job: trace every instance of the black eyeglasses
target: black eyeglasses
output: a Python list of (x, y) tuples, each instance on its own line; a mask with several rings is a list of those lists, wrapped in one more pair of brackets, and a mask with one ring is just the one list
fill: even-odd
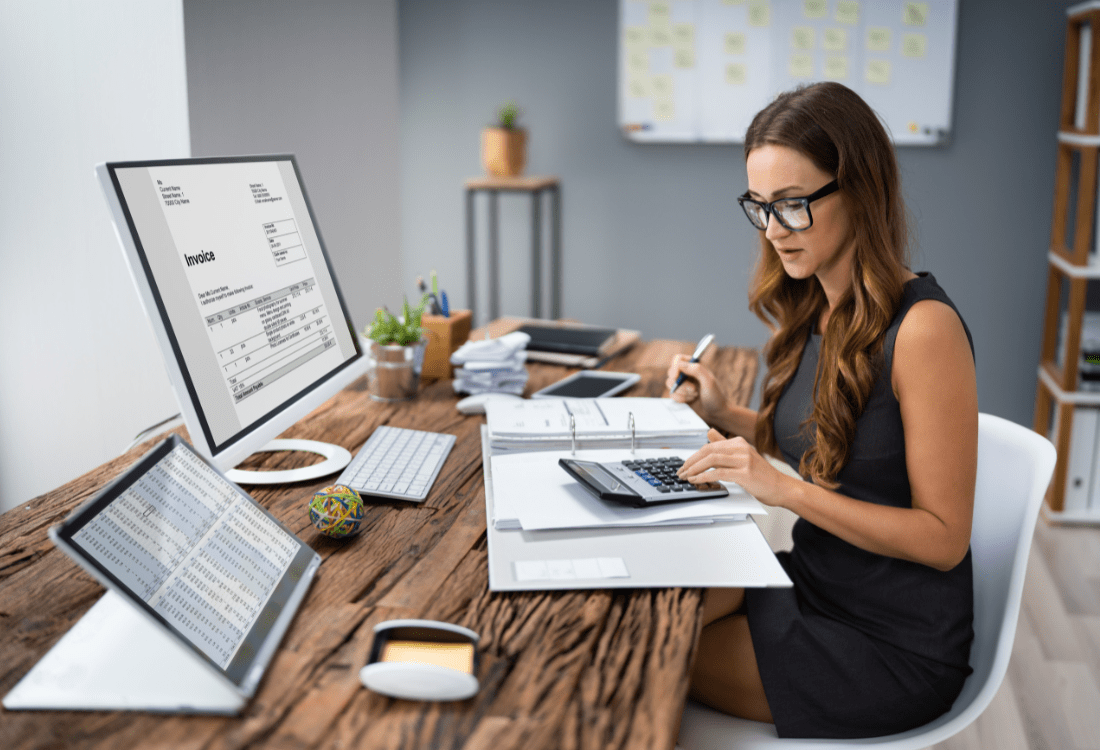
[(838, 181), (834, 180), (809, 196), (782, 198), (769, 203), (761, 202), (749, 198), (748, 193), (739, 197), (738, 201), (750, 222), (759, 230), (766, 230), (769, 214), (775, 216), (782, 227), (795, 232), (804, 231), (812, 226), (813, 220), (809, 204), (839, 190)]

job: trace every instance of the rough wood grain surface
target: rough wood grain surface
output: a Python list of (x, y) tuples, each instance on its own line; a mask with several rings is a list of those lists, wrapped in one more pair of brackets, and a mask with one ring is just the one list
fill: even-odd
[[(456, 750), (673, 748), (699, 627), (700, 591), (692, 589), (495, 593), (488, 591), (484, 493), (478, 428), (485, 418), (458, 414), (450, 380), (426, 382), (415, 399), (399, 405), (372, 402), (361, 379), (328, 401), (283, 436), (336, 442), (355, 453), (379, 424), (453, 433), (458, 439), (424, 504), (380, 500), (369, 502), (361, 533), (349, 541), (333, 541), (313, 530), (304, 507), (324, 480), (252, 489), (252, 496), (322, 555), (324, 562), (254, 698), (239, 717), (168, 716), (120, 712), (9, 712), (0, 708), (0, 747), (5, 748), (359, 748), (452, 748)], [(103, 594), (103, 588), (51, 544), (46, 531), (157, 443), (147, 442), (62, 487), (0, 516), (0, 693), (6, 693)], [(393, 700), (365, 690), (357, 673), (366, 660), (375, 622), (399, 617), (423, 617), (460, 623), (481, 634), (480, 692), (468, 701), (436, 704)], [(607, 365), (606, 369), (640, 372), (642, 380), (624, 395), (661, 396), (668, 361), (678, 352), (691, 353), (691, 342), (654, 341), (640, 344)], [(757, 353), (748, 349), (712, 347), (704, 359), (734, 398), (747, 405), (756, 379)], [(531, 364), (528, 394), (571, 373), (565, 367)], [(314, 460), (299, 454), (256, 454), (248, 465), (288, 469)]]

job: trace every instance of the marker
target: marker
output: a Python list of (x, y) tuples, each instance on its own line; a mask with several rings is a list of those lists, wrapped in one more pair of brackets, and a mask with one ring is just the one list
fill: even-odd
[[(707, 334), (699, 343), (695, 350), (689, 363), (696, 363), (714, 339), (714, 334)], [(681, 372), (672, 388), (670, 390), (670, 395), (676, 391), (678, 387), (682, 384), (686, 377), (685, 373)]]

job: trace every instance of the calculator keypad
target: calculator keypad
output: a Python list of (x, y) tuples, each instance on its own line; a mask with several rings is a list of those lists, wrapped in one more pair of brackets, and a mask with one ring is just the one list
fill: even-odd
[(644, 481), (658, 493), (685, 493), (708, 492), (722, 490), (721, 484), (713, 482), (696, 485), (677, 477), (677, 472), (684, 462), (682, 458), (676, 457), (664, 457), (651, 459), (625, 460), (620, 462), (623, 467), (632, 472)]

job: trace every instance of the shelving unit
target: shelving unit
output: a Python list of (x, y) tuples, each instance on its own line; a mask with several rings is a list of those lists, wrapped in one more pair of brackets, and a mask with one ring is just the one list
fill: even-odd
[[(1047, 519), (1063, 522), (1100, 523), (1100, 496), (1095, 497), (1088, 508), (1066, 510), (1065, 503), (1075, 408), (1085, 406), (1100, 407), (1100, 392), (1078, 391), (1078, 366), (1089, 281), (1100, 279), (1100, 265), (1090, 251), (1097, 246), (1097, 174), (1100, 155), (1100, 0), (1094, 0), (1067, 8), (1067, 32), (1057, 156), (1051, 242), (1048, 257), (1048, 280), (1041, 357), (1039, 365), (1034, 430), (1047, 435), (1053, 422), (1052, 439), (1058, 451), (1058, 460), (1044, 510)], [(1063, 298), (1066, 302), (1067, 322), (1062, 332)]]

